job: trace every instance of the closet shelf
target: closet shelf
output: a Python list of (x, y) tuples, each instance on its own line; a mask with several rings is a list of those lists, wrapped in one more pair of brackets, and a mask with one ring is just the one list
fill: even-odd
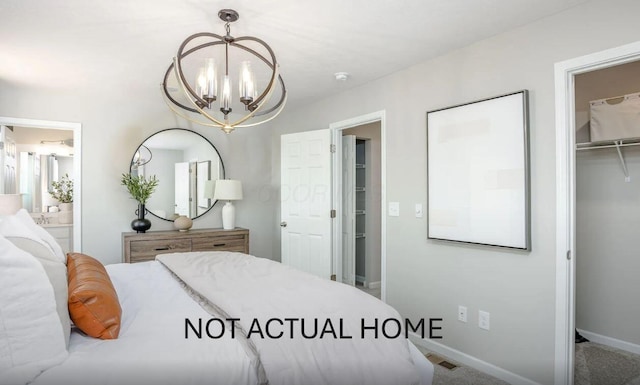
[(610, 148), (631, 146), (635, 146), (640, 145), (640, 136), (635, 138), (627, 138), (614, 140), (591, 142), (576, 143), (576, 150), (584, 150), (597, 149)]
[(616, 148), (623, 171), (625, 178), (625, 182), (630, 182), (630, 178), (627, 167), (621, 149), (622, 147), (635, 146), (640, 145), (640, 138), (628, 138), (622, 139), (615, 140), (594, 142), (576, 143), (576, 151), (589, 150), (595, 149)]

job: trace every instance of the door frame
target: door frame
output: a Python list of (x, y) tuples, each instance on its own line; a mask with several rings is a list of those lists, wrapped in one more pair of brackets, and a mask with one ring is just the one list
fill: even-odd
[(34, 128), (49, 129), (68, 130), (73, 131), (74, 148), (73, 165), (74, 178), (73, 219), (73, 250), (77, 252), (82, 252), (82, 227), (81, 223), (82, 219), (82, 199), (81, 164), (82, 158), (81, 123), (54, 121), (7, 117), (0, 117), (0, 124), (4, 125)]
[[(335, 147), (332, 170), (332, 195), (333, 207), (337, 212), (336, 219), (341, 218), (342, 206), (342, 185), (341, 181), (342, 167), (342, 142), (340, 139), (342, 135), (342, 130), (357, 126), (380, 121), (381, 149), (381, 256), (381, 300), (386, 303), (386, 218), (385, 214), (386, 200), (386, 135), (385, 110), (381, 110), (375, 112), (336, 122), (329, 124), (332, 142)], [(332, 239), (333, 271), (336, 277), (336, 280), (341, 282), (342, 278), (342, 225), (341, 220), (335, 220), (332, 229)]]
[(558, 385), (564, 384), (573, 385), (575, 344), (574, 337), (575, 322), (576, 216), (576, 198), (575, 181), (576, 173), (575, 158), (575, 104), (574, 76), (579, 74), (640, 60), (640, 41), (560, 62), (555, 64), (556, 151), (556, 283), (555, 360), (554, 383)]

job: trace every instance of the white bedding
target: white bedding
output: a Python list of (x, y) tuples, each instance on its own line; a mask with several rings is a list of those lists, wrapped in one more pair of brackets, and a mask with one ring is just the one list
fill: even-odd
[(282, 264), (240, 253), (226, 252), (193, 252), (158, 255), (157, 259), (164, 264), (193, 290), (215, 307), (216, 313), (238, 319), (237, 323), (257, 352), (270, 384), (287, 385), (353, 385), (420, 384), (419, 375), (412, 358), (406, 337), (387, 338), (380, 331), (362, 329), (363, 322), (369, 326), (389, 320), (403, 320), (396, 310), (376, 299), (352, 287), (316, 277)]
[(184, 317), (211, 317), (185, 293), (173, 276), (157, 261), (134, 264), (122, 264), (106, 266), (118, 295), (122, 309), (122, 322), (119, 339), (113, 340), (102, 340), (88, 337), (75, 330), (71, 334), (68, 359), (60, 365), (47, 370), (34, 381), (33, 385), (144, 385), (257, 384), (256, 372), (242, 346), (229, 337), (215, 340), (203, 339), (185, 339)]
[[(77, 330), (72, 331), (68, 359), (60, 365), (52, 368), (43, 373), (34, 381), (33, 385), (121, 385), (132, 384), (141, 385), (260, 384), (260, 371), (256, 359), (238, 337), (232, 338), (228, 332), (220, 339), (194, 338), (185, 339), (185, 317), (196, 322), (200, 317), (205, 321), (213, 317), (188, 295), (179, 282), (160, 262), (154, 261), (145, 263), (109, 265), (107, 268), (119, 297), (122, 309), (122, 324), (119, 338), (115, 340), (100, 340), (87, 337)], [(433, 367), (412, 344), (406, 341), (408, 355), (401, 353), (403, 359), (416, 364), (408, 370), (419, 385), (431, 385)], [(289, 366), (295, 367), (294, 362), (312, 358), (317, 352), (304, 357), (287, 356), (276, 361), (284, 371)], [(269, 384), (276, 385), (284, 377), (270, 373), (274, 377)], [(370, 378), (371, 374), (360, 369), (359, 378)], [(354, 355), (367, 355), (367, 351), (352, 351)], [(210, 333), (216, 334), (218, 330), (215, 323)], [(228, 277), (216, 276), (223, 284)], [(285, 293), (272, 293), (269, 295), (278, 296)], [(370, 383), (380, 383), (374, 379)]]

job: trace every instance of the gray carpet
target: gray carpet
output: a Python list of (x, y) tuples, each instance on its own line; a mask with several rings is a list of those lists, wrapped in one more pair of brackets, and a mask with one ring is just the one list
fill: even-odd
[(574, 385), (640, 385), (640, 356), (620, 350), (591, 342), (576, 344)]
[[(640, 385), (640, 355), (635, 354), (591, 342), (576, 344), (574, 385)], [(455, 362), (444, 357), (434, 358), (428, 350), (418, 347), (434, 364), (434, 374), (433, 385), (508, 385), (506, 382), (474, 369), (465, 366), (461, 366)], [(458, 366), (451, 370), (436, 363), (441, 360), (445, 360)]]

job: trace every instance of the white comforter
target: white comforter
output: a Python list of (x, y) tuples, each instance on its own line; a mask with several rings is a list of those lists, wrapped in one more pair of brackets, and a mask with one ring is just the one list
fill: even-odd
[[(420, 380), (407, 341), (403, 338), (384, 338), (380, 333), (376, 340), (373, 330), (366, 330), (366, 338), (362, 338), (362, 317), (369, 326), (392, 318), (401, 320), (400, 315), (388, 305), (349, 286), (321, 279), (275, 262), (239, 253), (219, 252), (165, 254), (156, 257), (197, 293), (205, 298), (221, 316), (239, 319), (238, 325), (246, 334), (253, 330), (248, 340), (256, 351), (270, 385), (363, 384), (418, 384)], [(318, 320), (319, 333), (329, 318), (336, 334), (325, 333), (324, 337), (303, 338), (300, 321), (282, 324), (278, 321), (271, 321), (271, 334), (276, 337), (282, 332), (281, 338), (268, 338), (265, 328), (270, 319), (288, 319), (305, 320), (306, 336), (314, 335), (313, 320)], [(260, 328), (264, 338), (256, 330), (256, 323)], [(341, 334), (352, 338), (339, 338)]]
[(123, 313), (120, 335), (116, 340), (101, 340), (88, 337), (74, 330), (71, 335), (68, 360), (42, 373), (32, 384), (37, 385), (173, 385), (229, 384), (257, 384), (256, 368), (252, 364), (250, 358), (240, 344), (229, 336), (214, 340), (185, 339), (184, 318), (210, 318), (209, 314), (193, 301), (167, 269), (157, 262), (110, 265), (106, 267), (118, 294)]

